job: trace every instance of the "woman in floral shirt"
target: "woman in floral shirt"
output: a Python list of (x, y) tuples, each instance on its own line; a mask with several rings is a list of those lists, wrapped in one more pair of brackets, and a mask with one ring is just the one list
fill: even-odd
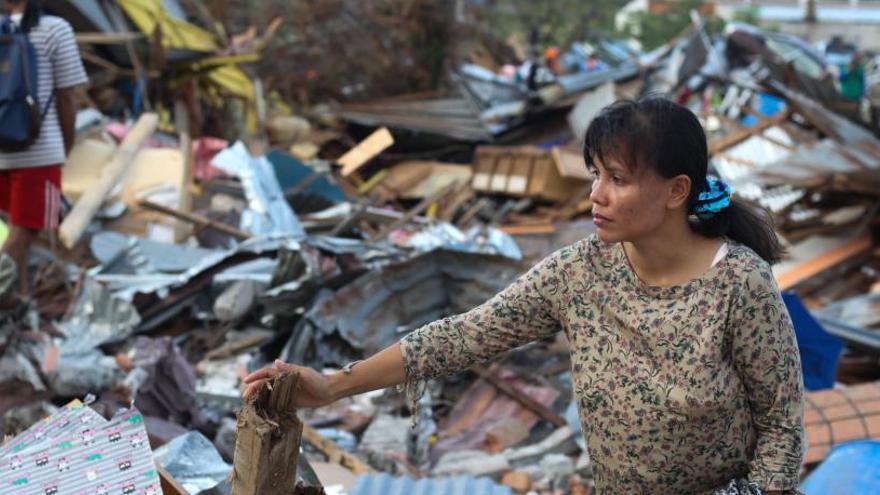
[(426, 325), (377, 355), (333, 376), (324, 376), (310, 369), (278, 362), (247, 377), (247, 397), (280, 369), (300, 372), (302, 389), (299, 406), (312, 408), (364, 391), (404, 383), (412, 399), (421, 393), (424, 380), (462, 371), (477, 363), (488, 361), (517, 346), (564, 331), (570, 343), (574, 390), (599, 494), (796, 493), (803, 452), (803, 391), (799, 355), (791, 324), (769, 266), (781, 255), (774, 232), (764, 219), (730, 198), (730, 189), (717, 178), (707, 177), (707, 138), (697, 118), (687, 109), (669, 101), (657, 98), (611, 105), (592, 121), (585, 138), (585, 160), (595, 176), (591, 198), (597, 234), (554, 253), (498, 295), (471, 311)]

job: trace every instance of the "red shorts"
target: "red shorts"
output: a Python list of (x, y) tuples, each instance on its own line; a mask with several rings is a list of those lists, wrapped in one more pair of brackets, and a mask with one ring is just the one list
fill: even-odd
[(35, 230), (52, 230), (58, 227), (60, 213), (61, 193), (61, 165), (4, 170), (0, 170), (0, 209), (8, 213), (10, 223), (15, 226), (23, 227)]

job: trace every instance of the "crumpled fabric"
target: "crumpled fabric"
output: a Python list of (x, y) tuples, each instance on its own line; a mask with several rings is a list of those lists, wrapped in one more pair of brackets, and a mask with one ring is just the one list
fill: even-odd
[(743, 478), (731, 480), (726, 486), (716, 489), (713, 493), (713, 495), (764, 495), (763, 491), (756, 483)]
[[(763, 495), (766, 493), (754, 482), (744, 478), (731, 480), (726, 486), (716, 489), (711, 495)], [(783, 492), (787, 495), (803, 495), (803, 492), (797, 489), (793, 489)]]

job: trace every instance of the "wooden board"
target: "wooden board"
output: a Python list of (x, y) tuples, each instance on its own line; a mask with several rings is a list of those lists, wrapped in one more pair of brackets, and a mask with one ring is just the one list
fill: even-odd
[(342, 171), (343, 176), (349, 176), (374, 157), (389, 147), (394, 143), (393, 137), (388, 129), (384, 127), (374, 132), (364, 140), (350, 150), (336, 161), (343, 166)]
[[(471, 184), (474, 190), (517, 197), (526, 197), (560, 202), (566, 200), (590, 179), (581, 158), (579, 164), (575, 157), (562, 157), (567, 162), (560, 166), (559, 161), (550, 151), (531, 146), (506, 147), (500, 146), (479, 146), (474, 157), (474, 174)], [(564, 175), (559, 171), (564, 169)]]
[(388, 178), (383, 182), (384, 186), (396, 192), (399, 199), (420, 199), (428, 196), (434, 192), (443, 188), (453, 182), (466, 183), (470, 181), (473, 173), (471, 166), (467, 164), (457, 164), (432, 161), (409, 161), (399, 163), (389, 170)]
[(551, 153), (560, 176), (567, 178), (572, 178), (584, 181), (592, 181), (592, 177), (587, 168), (583, 154), (566, 148), (558, 147), (553, 147)]
[(143, 113), (115, 151), (108, 165), (101, 171), (101, 175), (97, 182), (90, 187), (74, 205), (71, 211), (64, 220), (59, 228), (59, 239), (69, 250), (76, 244), (103, 203), (113, 190), (126, 176), (135, 157), (142, 146), (155, 130), (158, 124), (158, 115), (154, 113)]
[(833, 266), (866, 252), (872, 248), (871, 236), (866, 234), (856, 238), (836, 248), (830, 250), (814, 258), (808, 260), (786, 271), (775, 274), (780, 290), (787, 290)]

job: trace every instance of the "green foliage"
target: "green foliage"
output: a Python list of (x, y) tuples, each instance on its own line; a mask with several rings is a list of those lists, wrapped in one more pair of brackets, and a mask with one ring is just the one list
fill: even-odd
[[(690, 14), (691, 10), (698, 10), (707, 1), (703, 0), (684, 0), (676, 2), (669, 1), (669, 10), (660, 16), (646, 12), (638, 12), (631, 15), (623, 30), (623, 35), (638, 39), (642, 44), (644, 50), (649, 51), (666, 43), (692, 25)], [(706, 30), (710, 35), (719, 33), (723, 30), (725, 23), (721, 18), (711, 16), (704, 19)]]
[(749, 6), (734, 10), (732, 17), (732, 20), (738, 22), (749, 24), (756, 26), (760, 23), (760, 18), (759, 9), (754, 6)]
[(552, 45), (566, 47), (575, 41), (589, 41), (613, 34), (614, 14), (629, 1), (627, 0), (491, 0), (486, 2), (484, 17), (490, 32), (504, 39), (514, 34), (527, 41), (530, 32), (536, 29), (538, 36), (537, 40), (538, 45), (544, 47)]

